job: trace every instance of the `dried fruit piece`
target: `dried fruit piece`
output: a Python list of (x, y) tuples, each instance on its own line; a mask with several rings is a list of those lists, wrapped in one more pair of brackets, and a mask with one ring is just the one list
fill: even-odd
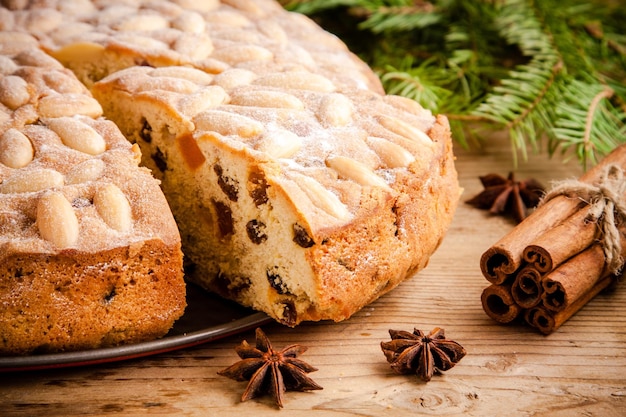
[(267, 194), (267, 190), (269, 186), (266, 179), (265, 174), (261, 170), (256, 167), (254, 167), (250, 172), (248, 176), (248, 193), (253, 200), (254, 204), (258, 207), (268, 202), (269, 198)]
[(311, 247), (315, 244), (314, 240), (310, 237), (305, 228), (297, 223), (293, 225), (294, 236), (293, 241), (303, 248), (307, 248)]
[(253, 243), (258, 244), (265, 242), (269, 238), (265, 232), (266, 226), (263, 222), (254, 219), (249, 221), (246, 225), (246, 230), (249, 238)]
[(234, 179), (225, 175), (222, 166), (216, 163), (213, 168), (218, 178), (218, 184), (221, 189), (224, 193), (229, 199), (229, 200), (234, 202), (238, 201), (238, 197), (239, 185), (236, 179)]
[(234, 233), (234, 221), (232, 215), (232, 210), (229, 206), (222, 202), (216, 200), (212, 200), (213, 205), (215, 209), (217, 217), (217, 224), (219, 232), (221, 238), (226, 238)]

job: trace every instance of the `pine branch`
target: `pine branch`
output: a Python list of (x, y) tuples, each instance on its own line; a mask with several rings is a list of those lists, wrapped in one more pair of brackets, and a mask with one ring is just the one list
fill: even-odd
[(575, 156), (583, 166), (593, 164), (619, 144), (626, 141), (626, 36), (623, 32), (626, 10), (600, 0), (431, 0), (291, 0), (288, 7), (309, 14), (323, 26), (337, 34), (378, 73), (387, 92), (412, 98), (433, 111), (446, 114), (450, 120), (456, 140), (466, 146), (473, 132), (468, 126), (508, 130), (513, 154), (527, 158), (529, 149), (538, 150), (544, 147), (552, 155), (559, 150), (564, 160)]

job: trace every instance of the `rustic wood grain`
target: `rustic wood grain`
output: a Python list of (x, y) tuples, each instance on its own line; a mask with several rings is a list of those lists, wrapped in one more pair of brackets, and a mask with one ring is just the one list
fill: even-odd
[[(508, 219), (490, 217), (486, 212), (461, 204), (449, 233), (426, 269), (348, 320), (340, 323), (307, 323), (292, 329), (275, 324), (263, 327), (276, 349), (295, 342), (310, 346), (302, 358), (320, 370), (309, 375), (325, 389), (307, 393), (287, 392), (283, 413), (291, 416), (411, 416), (416, 414), (446, 416), (592, 416), (615, 417), (626, 415), (626, 288), (622, 286), (612, 293), (599, 295), (552, 335), (544, 336), (523, 324), (500, 325), (488, 318), (481, 308), (480, 295), (487, 282), (481, 274), (478, 262), (481, 254), (514, 226)], [(217, 372), (237, 360), (233, 347), (243, 339), (253, 342), (255, 334), (251, 331), (212, 343), (157, 356), (98, 366), (0, 375), (0, 416), (151, 415), (202, 416), (274, 416), (278, 411), (269, 398), (239, 402), (245, 384), (218, 376)], [(461, 343), (469, 353), (455, 368), (425, 384), (413, 376), (395, 375), (387, 364), (380, 348), (380, 341), (389, 340), (388, 328), (411, 330), (415, 327), (427, 331), (436, 326), (445, 328), (447, 336)], [(513, 165), (508, 145), (504, 140), (493, 140), (482, 150), (457, 150), (457, 164), (466, 200), (482, 189), (477, 177), (491, 171), (506, 175)], [(575, 163), (562, 164), (559, 159), (550, 160), (544, 155), (531, 155), (528, 162), (518, 164), (517, 178), (535, 177), (548, 186), (552, 180), (578, 177), (581, 172)]]

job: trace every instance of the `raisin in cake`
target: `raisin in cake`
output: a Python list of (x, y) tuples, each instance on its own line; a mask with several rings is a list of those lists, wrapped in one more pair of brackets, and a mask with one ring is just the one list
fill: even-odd
[(447, 119), (435, 116), (411, 100), (385, 94), (376, 76), (337, 39), (303, 16), (285, 11), (273, 0), (82, 2), (70, 12), (62, 9), (63, 2), (51, 0), (35, 9), (11, 11), (13, 28), (36, 27), (42, 48), (75, 72), (130, 141), (142, 147), (143, 163), (159, 178), (181, 232), (189, 279), (212, 291), (268, 314), (291, 327), (305, 320), (343, 320), (424, 267), (448, 228), (460, 195)]
[(141, 155), (138, 147), (129, 143), (114, 124), (101, 117), (101, 107), (72, 73), (40, 50), (35, 39), (22, 33), (0, 32), (0, 354), (22, 354), (94, 348), (148, 340), (164, 335), (185, 309), (185, 285), (182, 272), (182, 256), (178, 230), (158, 182), (147, 169), (138, 167)]

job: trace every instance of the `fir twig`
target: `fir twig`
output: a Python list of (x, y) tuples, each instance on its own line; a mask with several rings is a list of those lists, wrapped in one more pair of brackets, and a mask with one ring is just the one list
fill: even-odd
[(467, 125), (508, 130), (513, 154), (527, 158), (529, 148), (536, 150), (544, 147), (552, 155), (559, 149), (564, 159), (575, 156), (583, 166), (596, 163), (598, 159), (626, 140), (626, 36), (623, 32), (626, 11), (609, 0), (475, 0), (289, 0), (287, 8), (308, 14), (329, 30), (334, 31), (378, 73), (385, 88), (390, 94), (400, 94), (419, 101), (426, 108), (449, 116), (456, 140), (467, 146), (466, 135), (474, 134)]

